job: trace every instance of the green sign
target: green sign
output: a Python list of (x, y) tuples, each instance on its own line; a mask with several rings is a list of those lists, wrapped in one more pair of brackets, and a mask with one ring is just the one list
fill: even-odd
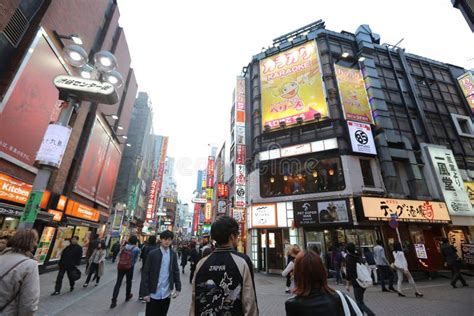
[(29, 223), (34, 223), (36, 219), (37, 215), (40, 210), (40, 204), (42, 199), (43, 193), (42, 191), (32, 191), (25, 206), (25, 208), (22, 216), (20, 220), (20, 223), (24, 222)]
[(131, 185), (131, 189), (129, 194), (128, 203), (128, 208), (133, 210), (136, 208), (139, 185), (138, 183)]

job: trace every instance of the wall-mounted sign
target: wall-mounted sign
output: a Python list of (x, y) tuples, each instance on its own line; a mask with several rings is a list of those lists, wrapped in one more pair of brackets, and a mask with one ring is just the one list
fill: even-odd
[(246, 193), (245, 186), (240, 186), (240, 185), (235, 187), (235, 206), (240, 208), (245, 206), (246, 200)]
[(280, 152), (281, 157), (287, 157), (305, 154), (311, 152), (311, 147), (310, 143), (305, 143), (307, 144), (303, 144), (282, 148), (281, 148)]
[(204, 221), (206, 222), (210, 222), (212, 219), (212, 201), (211, 203), (210, 201), (206, 203), (205, 208), (205, 214)]
[(65, 214), (71, 216), (91, 221), (98, 222), (100, 217), (100, 212), (97, 210), (93, 208), (79, 203), (74, 201), (70, 200), (67, 205), (66, 211)]
[(306, 201), (302, 202), (293, 202), (294, 218), (296, 227), (308, 226), (312, 226), (318, 224), (318, 214), (317, 205), (316, 201)]
[(245, 221), (245, 209), (241, 208), (233, 208), (232, 211), (232, 216), (237, 222), (241, 223)]
[(390, 221), (392, 214), (396, 214), (397, 220), (400, 221), (425, 222), (449, 222), (450, 218), (446, 204), (444, 202), (409, 200), (387, 198), (361, 197), (364, 215), (369, 219)]
[(245, 164), (246, 156), (246, 149), (245, 145), (239, 144), (236, 145), (237, 147), (236, 164)]
[(349, 222), (348, 207), (347, 200), (342, 200), (318, 201), (314, 200), (310, 201), (293, 202), (294, 218), (296, 227), (315, 226), (320, 224), (344, 223)]
[(192, 200), (192, 204), (193, 203), (205, 204), (207, 201), (207, 199), (203, 198), (193, 198)]
[(431, 162), (430, 166), (437, 181), (438, 188), (442, 195), (451, 215), (466, 216), (474, 216), (474, 211), (472, 207), (468, 196), (464, 186), (463, 181), (456, 162), (453, 152), (449, 149), (440, 148), (431, 146), (424, 147), (426, 149)]
[(422, 259), (428, 259), (428, 257), (425, 246), (424, 244), (414, 244), (417, 258)]
[(56, 208), (57, 210), (64, 211), (65, 209), (68, 198), (66, 196), (62, 195), (59, 198)]
[(469, 264), (474, 265), (474, 243), (462, 243), (461, 245), (462, 257), (465, 263)]
[(53, 215), (54, 215), (53, 220), (53, 221), (58, 222), (60, 222), (62, 218), (63, 214), (63, 212), (57, 210), (49, 209), (48, 212), (49, 213)]
[(369, 154), (376, 155), (377, 154), (375, 145), (370, 125), (369, 124), (350, 121), (347, 121), (349, 134), (351, 140), (352, 148), (353, 152), (358, 153)]
[(70, 93), (78, 97), (78, 99), (85, 101), (96, 102), (106, 104), (114, 104), (118, 102), (118, 96), (114, 87), (111, 83), (90, 79), (66, 75), (60, 75), (55, 77), (53, 81), (58, 90)]
[(150, 185), (150, 188), (148, 200), (146, 214), (146, 219), (149, 220), (153, 218), (154, 216), (157, 194), (158, 187), (157, 186), (158, 181), (155, 179), (153, 179)]
[(471, 112), (474, 113), (474, 77), (472, 73), (471, 72), (467, 72), (458, 78), (458, 82), (469, 105), (471, 109)]
[(227, 202), (223, 200), (219, 200), (217, 203), (217, 212), (220, 216), (221, 215), (226, 213), (226, 208)]
[(16, 203), (22, 204), (26, 204), (29, 196), (32, 189), (31, 185), (20, 181), (13, 178), (5, 174), (0, 173), (0, 200), (5, 200)]
[(36, 161), (40, 164), (51, 166), (57, 168), (60, 166), (63, 157), (68, 143), (71, 132), (71, 128), (55, 124), (50, 124), (47, 129), (39, 149), (36, 156)]
[(333, 200), (335, 201), (318, 202), (319, 221), (321, 224), (326, 223), (336, 223), (349, 222), (347, 205), (346, 200)]
[(472, 206), (474, 206), (474, 182), (464, 182), (464, 185)]
[(277, 227), (277, 221), (276, 204), (263, 204), (259, 205), (253, 205), (251, 210), (252, 216), (252, 228), (266, 228)]

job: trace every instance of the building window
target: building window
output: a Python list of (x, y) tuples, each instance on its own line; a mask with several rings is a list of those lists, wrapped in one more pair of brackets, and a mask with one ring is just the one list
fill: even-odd
[(336, 191), (345, 190), (345, 185), (341, 161), (339, 157), (331, 158), (320, 158), (312, 154), (296, 157), (286, 158), (267, 161), (260, 164), (260, 192), (262, 197), (267, 197), (284, 196)]
[(360, 163), (363, 180), (364, 186), (367, 187), (375, 187), (375, 185), (372, 171), (371, 167), (370, 160), (364, 159), (360, 159)]
[(467, 137), (474, 138), (474, 125), (472, 122), (471, 118), (467, 116), (455, 114), (451, 114), (454, 124), (459, 135), (462, 136)]

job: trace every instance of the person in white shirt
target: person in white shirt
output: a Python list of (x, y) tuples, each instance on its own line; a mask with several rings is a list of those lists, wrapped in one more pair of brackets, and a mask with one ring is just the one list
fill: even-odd
[(411, 274), (408, 269), (408, 264), (401, 246), (400, 242), (395, 242), (393, 248), (394, 249), (393, 254), (395, 260), (394, 263), (396, 270), (398, 278), (397, 285), (398, 296), (404, 297), (407, 296), (403, 294), (401, 288), (404, 276), (406, 276), (409, 282), (414, 288), (416, 297), (424, 297), (418, 290), (415, 282)]
[[(294, 287), (294, 277), (293, 273), (294, 265), (294, 260), (290, 260), (292, 261), (288, 262), (287, 266), (283, 272), (282, 271), (282, 276), (284, 277), (291, 276), (291, 281), (289, 290), (287, 289), (286, 293), (289, 293), (293, 291)], [(292, 245), (289, 251), (289, 255), (295, 258), (301, 250), (301, 249), (297, 244), (293, 244), (295, 245)]]

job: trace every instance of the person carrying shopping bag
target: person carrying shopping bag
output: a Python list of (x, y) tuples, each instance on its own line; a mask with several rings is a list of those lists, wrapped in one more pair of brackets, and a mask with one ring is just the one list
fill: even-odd
[(403, 297), (407, 297), (402, 292), (401, 286), (403, 281), (404, 276), (406, 276), (409, 282), (413, 287), (416, 297), (424, 297), (418, 290), (415, 282), (411, 274), (408, 269), (408, 264), (400, 243), (395, 241), (393, 248), (394, 249), (393, 254), (395, 260), (393, 264), (396, 270), (398, 279), (397, 282), (397, 286), (398, 296)]

